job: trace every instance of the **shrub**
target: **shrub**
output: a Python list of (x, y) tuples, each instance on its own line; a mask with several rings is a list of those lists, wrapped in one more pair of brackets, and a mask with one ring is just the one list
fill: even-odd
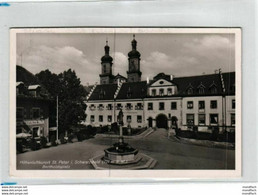
[(117, 123), (118, 122), (115, 122), (111, 124), (111, 131), (112, 131), (116, 134), (120, 133), (119, 132), (119, 127)]
[(211, 140), (216, 141), (218, 140), (219, 131), (219, 127), (212, 127), (212, 129)]
[(61, 133), (59, 137), (60, 137), (60, 140), (61, 144), (65, 144), (66, 142), (65, 138), (63, 133)]
[(42, 148), (46, 148), (47, 144), (47, 140), (46, 137), (41, 137), (40, 140), (40, 144)]
[(31, 150), (35, 151), (36, 149), (37, 151), (37, 143), (35, 139), (31, 139), (30, 146)]
[(57, 146), (56, 140), (54, 135), (52, 135), (50, 139), (51, 145), (52, 146)]

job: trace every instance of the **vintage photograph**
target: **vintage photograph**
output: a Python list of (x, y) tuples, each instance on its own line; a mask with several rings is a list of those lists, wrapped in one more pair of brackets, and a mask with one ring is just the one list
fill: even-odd
[(173, 171), (184, 171), (182, 177), (199, 170), (203, 176), (209, 170), (216, 175), (223, 172), (222, 176), (241, 176), (241, 38), (241, 30), (234, 28), (228, 29), (162, 28), (117, 28), (51, 29), (11, 29), (11, 79), (13, 83), (11, 105), (14, 119), (10, 121), (11, 153), (12, 168), (17, 171), (39, 170), (50, 171), (85, 170), (128, 170), (131, 175), (138, 170), (152, 171), (152, 175), (159, 176), (159, 171), (173, 178)]

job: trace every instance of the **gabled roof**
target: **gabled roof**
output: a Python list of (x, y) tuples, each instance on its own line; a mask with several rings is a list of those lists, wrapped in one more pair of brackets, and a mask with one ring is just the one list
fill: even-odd
[(146, 81), (143, 81), (139, 82), (133, 82), (123, 83), (119, 92), (116, 99), (139, 99), (143, 98), (147, 96), (147, 83)]
[(202, 75), (198, 76), (182, 77), (174, 78), (173, 81), (177, 86), (178, 90), (178, 95), (187, 95), (187, 90), (190, 88), (194, 89), (193, 90), (193, 94), (190, 95), (198, 95), (198, 87), (201, 85), (205, 87), (204, 90), (204, 94), (206, 95), (211, 94), (210, 89), (211, 86), (216, 86), (217, 90), (217, 94), (219, 94), (223, 93), (220, 76), (219, 74), (213, 74), (209, 75)]
[(28, 85), (28, 90), (35, 90), (41, 87), (40, 85), (30, 85), (29, 87)]
[(117, 87), (117, 84), (103, 84), (101, 85), (97, 85), (96, 87), (90, 96), (88, 100), (90, 101), (91, 100), (112, 100), (114, 99), (114, 95), (116, 91)]
[(24, 85), (24, 83), (20, 81), (21, 82), (16, 82), (16, 87), (21, 86), (19, 85)]

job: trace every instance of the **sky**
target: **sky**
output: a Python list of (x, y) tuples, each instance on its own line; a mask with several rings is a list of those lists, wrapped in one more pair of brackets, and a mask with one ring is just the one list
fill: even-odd
[[(58, 74), (70, 68), (75, 71), (81, 82), (84, 85), (99, 83), (99, 75), (101, 71), (101, 58), (104, 54), (104, 48), (107, 39), (110, 47), (110, 54), (113, 58), (113, 75), (120, 74), (127, 77), (126, 71), (128, 70), (128, 54), (131, 50), (131, 42), (133, 38), (133, 34), (96, 34), (82, 33), (78, 34), (52, 33), (19, 33), (17, 36), (17, 45), (16, 64), (22, 66), (32, 73), (35, 74), (47, 69), (54, 73)], [(221, 69), (224, 72), (228, 72), (235, 71), (235, 39), (234, 34), (155, 34), (147, 33), (149, 34), (134, 34), (137, 41), (137, 49), (141, 54), (141, 60), (140, 64), (142, 73), (142, 80), (151, 79), (159, 73), (163, 72), (177, 77), (207, 74), (213, 74), (215, 70)]]

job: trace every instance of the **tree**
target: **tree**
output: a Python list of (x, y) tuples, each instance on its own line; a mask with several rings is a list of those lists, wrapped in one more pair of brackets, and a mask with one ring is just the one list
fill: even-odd
[(70, 69), (58, 75), (52, 73), (48, 70), (42, 71), (36, 75), (40, 81), (45, 87), (54, 99), (58, 96), (59, 103), (58, 106), (59, 118), (58, 116), (59, 126), (59, 134), (60, 134), (68, 130), (73, 126), (85, 120), (86, 116), (85, 112), (86, 108), (86, 104), (84, 103), (86, 92), (75, 72)]

